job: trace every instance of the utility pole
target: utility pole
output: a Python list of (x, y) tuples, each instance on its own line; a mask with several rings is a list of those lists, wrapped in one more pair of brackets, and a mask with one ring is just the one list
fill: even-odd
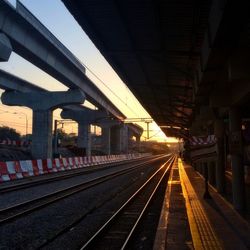
[(149, 123), (152, 123), (152, 121), (145, 121), (145, 122), (147, 125), (147, 139), (149, 139)]
[(58, 150), (57, 149), (57, 121), (55, 118), (54, 123), (54, 155), (56, 155)]

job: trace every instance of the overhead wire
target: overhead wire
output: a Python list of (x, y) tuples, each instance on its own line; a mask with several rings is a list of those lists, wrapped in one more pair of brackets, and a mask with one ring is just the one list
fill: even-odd
[[(100, 81), (112, 94), (117, 98), (131, 111), (137, 116), (139, 117), (137, 113), (129, 106), (128, 106), (126, 102), (119, 97), (107, 84), (98, 76), (97, 75), (97, 74), (92, 71), (87, 65), (82, 62), (81, 62), (84, 66), (85, 67), (86, 67), (88, 71)], [(123, 84), (127, 87), (124, 83)]]

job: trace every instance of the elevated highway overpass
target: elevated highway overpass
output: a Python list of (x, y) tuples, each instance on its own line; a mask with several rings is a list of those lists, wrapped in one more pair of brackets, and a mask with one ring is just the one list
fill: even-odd
[(85, 74), (85, 68), (82, 64), (55, 36), (31, 13), (18, 1), (17, 2), (16, 9), (5, 0), (0, 2), (0, 32), (6, 36), (10, 43), (14, 52), (15, 52), (59, 81), (63, 84), (71, 89), (79, 89), (83, 91), (89, 101), (100, 109), (105, 109), (115, 117), (121, 121), (127, 117), (107, 98)]
[[(85, 74), (85, 68), (79, 60), (31, 13), (17, 0), (16, 9), (5, 0), (0, 2), (0, 41), (1, 53), (0, 57), (2, 61), (8, 61), (10, 55), (12, 50), (68, 87), (70, 91), (64, 92), (49, 92), (15, 76), (2, 71), (0, 73), (0, 87), (7, 90), (2, 96), (3, 104), (12, 105), (29, 106), (33, 111), (33, 156), (36, 158), (50, 158), (52, 155), (52, 110), (58, 107), (62, 107), (66, 105), (65, 109), (69, 111), (73, 110), (75, 114), (71, 113), (67, 118), (76, 120), (79, 124), (79, 135), (78, 146), (85, 149), (87, 154), (91, 154), (90, 137), (90, 124), (95, 123), (96, 118), (101, 116), (106, 121), (103, 130), (107, 134), (105, 138), (110, 138), (110, 128), (116, 124), (120, 124), (126, 117), (96, 86)], [(90, 111), (78, 104), (83, 103), (85, 98), (97, 107), (98, 111)], [(110, 139), (106, 143), (105, 149), (106, 153), (110, 154)], [(90, 112), (95, 113), (92, 117), (91, 121), (86, 117)], [(129, 139), (121, 139), (118, 135), (120, 141), (117, 145), (121, 145), (124, 140)], [(116, 149), (116, 153), (120, 152), (121, 146)], [(98, 123), (99, 127), (103, 125), (103, 121)], [(119, 126), (118, 131), (121, 131)]]
[[(3, 103), (7, 105), (15, 105), (19, 106), (20, 104), (31, 107), (33, 110), (33, 122), (31, 151), (34, 158), (50, 158), (52, 155), (52, 121), (50, 121), (49, 127), (45, 127), (46, 123), (36, 122), (34, 114), (37, 109), (32, 106), (37, 105), (38, 107), (42, 106), (43, 98), (46, 102), (50, 102), (46, 98), (48, 94), (51, 99), (51, 93), (57, 94), (59, 93), (64, 95), (59, 97), (65, 100), (62, 100), (60, 106), (63, 110), (61, 114), (62, 118), (73, 119), (78, 123), (78, 138), (77, 143), (78, 147), (84, 149), (87, 155), (91, 155), (91, 138), (90, 125), (99, 125), (102, 129), (102, 139), (103, 151), (108, 154), (114, 153), (111, 150), (111, 140), (110, 135), (115, 125), (119, 129), (126, 127), (127, 131), (124, 138), (117, 137), (113, 142), (115, 144), (128, 144), (129, 139), (135, 135), (136, 139), (138, 145), (142, 134), (143, 130), (140, 126), (131, 123), (122, 125), (123, 123), (116, 118), (109, 115), (107, 111), (92, 110), (79, 104), (75, 104), (67, 105), (67, 103), (74, 102), (80, 103), (81, 101), (84, 102), (84, 97), (79, 90), (75, 89), (64, 92), (50, 92), (27, 81), (0, 69), (0, 88), (6, 90), (1, 97)], [(34, 100), (29, 98), (33, 95), (36, 100), (38, 97), (38, 104)], [(118, 148), (116, 154), (122, 149)], [(42, 133), (44, 137), (40, 137)], [(17, 101), (18, 98), (22, 100)]]

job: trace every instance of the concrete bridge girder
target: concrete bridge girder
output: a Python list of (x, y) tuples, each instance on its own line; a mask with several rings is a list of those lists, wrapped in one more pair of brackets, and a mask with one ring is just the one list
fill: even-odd
[(97, 106), (106, 109), (115, 116), (124, 119), (125, 117), (99, 89), (94, 84), (85, 74), (85, 68), (75, 56), (41, 23), (18, 1), (16, 9), (13, 8), (6, 0), (2, 0), (0, 3), (0, 32), (2, 31), (8, 38), (13, 47), (13, 51), (54, 77), (61, 82), (70, 88), (74, 89), (77, 88), (81, 89), (86, 95), (87, 99)]
[(85, 96), (83, 92), (79, 90), (71, 90), (63, 92), (32, 92), (22, 93), (14, 91), (7, 92), (7, 91), (3, 93), (1, 99), (3, 104), (11, 106), (27, 106), (33, 110), (32, 142), (31, 150), (33, 158), (40, 159), (52, 158), (52, 115), (53, 109), (66, 105), (78, 103), (79, 104), (85, 102)]
[(97, 124), (103, 119), (107, 119), (108, 117), (108, 113), (107, 111), (99, 110), (93, 110), (86, 108), (83, 107), (81, 110), (70, 110), (66, 109), (61, 112), (61, 117), (65, 119), (71, 119), (81, 123), (92, 124)]
[(1, 33), (0, 34), (0, 63), (1, 61), (3, 62), (8, 61), (12, 51), (12, 47), (10, 42), (8, 38), (5, 34)]
[(0, 88), (10, 91), (27, 92), (45, 92), (46, 90), (23, 79), (9, 73), (5, 71), (0, 69)]
[(96, 124), (96, 125), (102, 128), (110, 128), (114, 126), (117, 126), (123, 124), (122, 121), (116, 120), (112, 120), (112, 118), (110, 119), (109, 117), (108, 119), (104, 119), (101, 121), (100, 119)]

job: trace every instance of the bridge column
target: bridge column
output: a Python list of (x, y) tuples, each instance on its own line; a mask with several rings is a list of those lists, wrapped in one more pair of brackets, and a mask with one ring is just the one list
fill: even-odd
[(127, 124), (123, 124), (122, 133), (122, 151), (126, 154), (128, 154), (129, 148), (128, 149), (129, 145), (129, 128), (125, 125)]
[(10, 42), (8, 38), (5, 34), (1, 33), (0, 34), (0, 62), (3, 62), (8, 61), (12, 51), (12, 47)]
[(88, 156), (92, 155), (91, 154), (91, 125), (83, 122), (78, 121), (78, 132), (77, 145), (80, 149), (81, 148), (85, 149), (85, 154)]
[[(139, 151), (140, 143), (140, 138), (143, 132), (143, 128), (136, 124), (130, 123), (126, 123), (125, 125), (128, 129), (127, 135), (128, 139), (128, 142), (130, 142), (132, 141), (132, 137), (134, 136), (136, 140), (136, 147), (137, 151)], [(130, 143), (128, 144), (131, 145)]]
[(243, 212), (245, 208), (245, 189), (244, 172), (244, 168), (242, 158), (242, 152), (241, 145), (242, 141), (241, 134), (241, 119), (240, 110), (235, 107), (231, 107), (229, 110), (229, 126), (231, 142), (230, 141), (231, 147), (232, 171), (232, 180), (233, 200), (233, 204), (235, 209), (241, 212)]
[(128, 127), (123, 124), (121, 125), (115, 126), (111, 128), (111, 151), (116, 154), (127, 153), (128, 151)]
[(121, 141), (120, 130), (120, 126), (116, 125), (118, 126), (115, 126), (111, 127), (111, 150), (112, 154), (120, 154), (121, 150)]
[(140, 150), (140, 141), (141, 135), (137, 135), (135, 136), (136, 138), (136, 148), (139, 153)]
[(132, 138), (134, 135), (135, 139), (135, 147), (138, 152), (139, 152), (140, 146), (140, 140), (141, 134), (138, 134), (133, 131), (129, 128), (128, 129), (128, 143), (129, 141), (128, 149), (131, 149), (132, 142)]
[(106, 126), (102, 126), (102, 140), (103, 150), (105, 154), (110, 155), (111, 153), (111, 130), (109, 126), (105, 127)]
[(108, 155), (115, 153), (118, 153), (120, 149), (118, 145), (115, 144), (118, 143), (116, 138), (119, 137), (117, 134), (118, 133), (117, 128), (120, 124), (120, 121), (116, 120), (114, 120), (107, 118), (109, 119), (104, 119), (103, 121), (99, 121), (97, 124), (102, 130), (102, 144), (103, 152)]
[(85, 95), (79, 90), (69, 90), (71, 91), (57, 92), (28, 92), (24, 93), (16, 92), (4, 92), (1, 97), (2, 103), (6, 105), (15, 106), (26, 106), (32, 109), (33, 111), (32, 141), (31, 150), (33, 158), (37, 159), (41, 159), (52, 158), (52, 112), (55, 108), (66, 105), (83, 103), (85, 99)]
[(103, 111), (96, 110), (92, 110), (85, 108), (80, 109), (82, 110), (63, 110), (61, 113), (61, 117), (65, 119), (71, 119), (77, 122), (78, 124), (78, 131), (77, 146), (82, 149), (87, 156), (91, 156), (91, 136), (90, 125), (94, 123), (98, 120), (108, 115)]
[(133, 138), (134, 134), (129, 128), (128, 131), (128, 152), (131, 152), (133, 145)]
[(223, 120), (219, 119), (216, 119), (214, 122), (214, 131), (217, 141), (218, 153), (216, 161), (215, 172), (216, 184), (216, 188), (219, 193), (223, 193), (225, 190), (225, 168), (224, 149), (224, 124)]
[(33, 114), (32, 135), (32, 141), (31, 148), (32, 156), (37, 159), (40, 158), (44, 159), (47, 158), (52, 158), (52, 119), (52, 111), (50, 110), (33, 110)]

